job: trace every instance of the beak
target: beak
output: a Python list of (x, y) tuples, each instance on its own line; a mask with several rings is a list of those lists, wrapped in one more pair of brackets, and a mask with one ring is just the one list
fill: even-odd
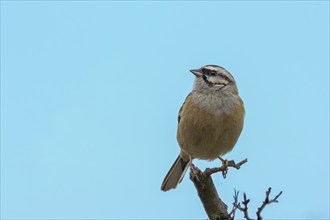
[(200, 69), (194, 69), (189, 71), (191, 72), (197, 77), (199, 77), (203, 75), (202, 72), (202, 70)]

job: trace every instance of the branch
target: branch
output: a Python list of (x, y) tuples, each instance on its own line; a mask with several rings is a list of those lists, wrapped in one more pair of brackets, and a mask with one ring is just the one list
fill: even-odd
[(229, 216), (227, 210), (227, 206), (219, 197), (217, 191), (215, 187), (212, 179), (210, 175), (204, 173), (196, 167), (192, 168), (191, 169), (190, 174), (190, 178), (194, 184), (196, 188), (201, 201), (207, 214), (209, 219), (212, 220), (228, 220)]
[(282, 191), (278, 194), (276, 195), (274, 199), (269, 199), (269, 196), (271, 192), (271, 188), (270, 186), (266, 192), (266, 196), (265, 200), (264, 200), (262, 205), (258, 208), (258, 210), (256, 214), (257, 214), (257, 220), (261, 220), (263, 219), (261, 215), (261, 213), (266, 206), (272, 203), (278, 203), (278, 200), (277, 199), (281, 196), (282, 192)]
[(228, 171), (228, 167), (232, 167), (238, 170), (244, 164), (249, 160), (245, 159), (236, 164), (234, 160), (229, 160), (231, 161), (224, 160), (220, 158), (222, 161), (223, 165), (220, 167), (210, 168), (206, 168), (204, 172), (206, 174), (211, 175), (218, 172), (222, 172), (224, 178), (226, 178), (226, 175)]
[(239, 191), (236, 191), (236, 189), (234, 189), (234, 194), (233, 199), (234, 197), (233, 207), (230, 213), (229, 212), (230, 220), (234, 220), (235, 219), (235, 215), (236, 211), (240, 205), (240, 202), (239, 204), (238, 199)]
[(243, 203), (244, 207), (239, 206), (238, 209), (244, 213), (244, 218), (247, 220), (251, 220), (253, 219), (249, 217), (248, 210), (248, 204), (250, 201), (250, 199), (247, 199), (247, 197), (245, 193), (243, 193), (243, 198), (242, 205)]
[(247, 162), (247, 159), (246, 159), (236, 164), (233, 160), (229, 161), (225, 160), (222, 160), (223, 164), (221, 167), (210, 168), (206, 168), (204, 172), (200, 170), (192, 164), (191, 165), (190, 174), (190, 178), (193, 182), (196, 188), (201, 201), (208, 216), (210, 220), (228, 220), (232, 218), (228, 215), (227, 206), (219, 197), (216, 189), (212, 180), (211, 175), (217, 172), (222, 172), (224, 179), (227, 173), (229, 167), (233, 167), (239, 169), (243, 164)]
[[(229, 214), (227, 210), (227, 205), (221, 200), (218, 194), (212, 179), (211, 175), (218, 172), (222, 172), (223, 177), (225, 178), (229, 167), (232, 167), (238, 170), (241, 166), (247, 162), (247, 159), (245, 159), (240, 162), (236, 164), (233, 160), (228, 161), (220, 158), (223, 164), (221, 167), (210, 168), (206, 168), (203, 172), (191, 163), (190, 166), (190, 178), (194, 184), (196, 188), (201, 201), (208, 216), (210, 220), (234, 220), (236, 211), (239, 210), (243, 212), (245, 220), (254, 220), (249, 216), (248, 209), (248, 205), (250, 201), (247, 197), (245, 193), (243, 193), (243, 199), (242, 203), (238, 203), (238, 198), (239, 192), (235, 190), (234, 196), (233, 208)], [(271, 192), (270, 186), (266, 192), (266, 197), (262, 204), (258, 209), (257, 213), (257, 220), (263, 220), (261, 213), (266, 206), (272, 203), (276, 203), (279, 201), (277, 199), (282, 195), (282, 191), (272, 199), (268, 199)]]
[[(237, 193), (235, 189), (233, 208), (230, 214), (230, 219), (233, 220), (235, 216), (235, 213), (237, 209), (243, 212), (244, 216), (245, 219), (248, 220), (253, 220), (253, 219), (249, 217), (248, 210), (248, 204), (250, 201), (250, 199), (247, 199), (247, 197), (245, 193), (243, 195), (243, 202), (242, 200), (243, 208), (238, 201), (238, 191)], [(257, 220), (263, 220), (262, 216), (261, 215), (262, 210), (268, 205), (272, 203), (276, 203), (279, 201), (277, 200), (282, 193), (282, 191), (277, 195), (276, 195), (274, 199), (269, 199), (269, 196), (271, 192), (271, 189), (270, 186), (266, 192), (266, 197), (262, 205), (258, 208), (257, 215)]]

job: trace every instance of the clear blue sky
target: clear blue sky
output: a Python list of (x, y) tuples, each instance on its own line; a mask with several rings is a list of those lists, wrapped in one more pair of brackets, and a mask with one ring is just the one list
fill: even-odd
[[(32, 219), (115, 219), (119, 218), (166, 219), (206, 219), (205, 214), (192, 183), (186, 176), (177, 189), (166, 193), (160, 191), (161, 181), (179, 152), (176, 140), (177, 113), (186, 96), (191, 90), (194, 77), (188, 70), (207, 64), (217, 64), (225, 67), (234, 75), (246, 107), (245, 127), (235, 149), (224, 157), (238, 161), (247, 157), (249, 161), (240, 171), (230, 170), (226, 180), (219, 175), (213, 176), (219, 192), (226, 204), (231, 205), (234, 188), (246, 193), (251, 200), (250, 215), (255, 217), (254, 213), (264, 198), (265, 191), (270, 185), (275, 193), (284, 190), (279, 203), (265, 208), (264, 217), (271, 219), (329, 219), (329, 2), (325, 1), (241, 1), (205, 2), (199, 1), (161, 2), (141, 1), (137, 2), (93, 1), (1, 1), (1, 219)], [(218, 166), (220, 162), (195, 161), (200, 168)]]

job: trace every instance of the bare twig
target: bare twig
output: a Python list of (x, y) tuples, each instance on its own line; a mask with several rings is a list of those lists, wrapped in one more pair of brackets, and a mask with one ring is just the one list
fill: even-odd
[(234, 200), (232, 209), (230, 213), (229, 214), (229, 218), (230, 220), (234, 220), (235, 218), (236, 211), (240, 205), (240, 203), (238, 201), (239, 191), (236, 191), (236, 189), (234, 189), (234, 197), (233, 195)]
[(269, 199), (269, 196), (271, 192), (271, 188), (270, 186), (266, 192), (266, 196), (265, 200), (264, 200), (262, 205), (258, 208), (258, 210), (256, 214), (257, 214), (257, 220), (261, 220), (263, 219), (261, 215), (261, 213), (266, 206), (272, 203), (278, 203), (278, 200), (277, 199), (281, 196), (282, 192), (282, 191), (277, 195), (276, 195), (274, 199)]
[[(233, 208), (231, 212), (229, 214), (231, 220), (234, 220), (236, 210), (238, 209), (238, 210), (242, 211), (246, 220), (253, 220), (253, 219), (249, 217), (248, 210), (248, 205), (250, 201), (250, 199), (247, 199), (247, 197), (245, 193), (243, 195), (243, 202), (242, 200), (243, 207), (238, 201), (238, 191), (237, 193), (235, 189)], [(262, 205), (258, 208), (257, 215), (257, 220), (263, 220), (262, 216), (261, 215), (262, 210), (268, 205), (272, 203), (276, 203), (279, 201), (277, 200), (282, 193), (282, 191), (277, 195), (276, 195), (274, 199), (269, 199), (269, 196), (271, 192), (271, 189), (270, 186), (266, 192), (266, 197)]]
[[(222, 160), (223, 164), (221, 167), (210, 168), (206, 168), (204, 172), (204, 174), (209, 175), (211, 175), (218, 172), (223, 172), (227, 173), (228, 167), (232, 167), (238, 169), (236, 170), (241, 169), (239, 168), (249, 160), (245, 159), (236, 164), (234, 160), (226, 161), (227, 160)], [(225, 178), (225, 175), (224, 176)]]
[(248, 204), (250, 201), (250, 199), (247, 199), (247, 197), (245, 193), (243, 193), (243, 202), (242, 200), (243, 207), (239, 206), (238, 205), (238, 209), (244, 213), (244, 218), (247, 220), (251, 220), (253, 219), (249, 217), (248, 210)]

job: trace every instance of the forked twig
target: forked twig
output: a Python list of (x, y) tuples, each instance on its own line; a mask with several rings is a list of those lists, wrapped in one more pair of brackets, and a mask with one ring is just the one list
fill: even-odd
[(248, 210), (248, 204), (250, 201), (250, 199), (247, 199), (247, 197), (245, 193), (243, 193), (243, 199), (242, 204), (244, 205), (243, 207), (239, 206), (238, 209), (244, 213), (244, 218), (247, 220), (253, 220), (253, 219), (249, 217)]
[[(253, 219), (249, 217), (248, 210), (248, 205), (250, 201), (250, 199), (247, 199), (247, 197), (245, 193), (243, 193), (243, 200), (242, 202), (243, 206), (238, 202), (238, 198), (239, 192), (235, 190), (234, 195), (234, 199), (232, 211), (229, 214), (229, 218), (230, 220), (234, 220), (235, 216), (235, 213), (237, 209), (243, 212), (244, 216), (245, 219), (248, 220), (253, 220)], [(274, 199), (269, 199), (269, 196), (271, 192), (271, 188), (270, 186), (266, 192), (266, 197), (261, 206), (259, 207), (257, 213), (256, 211), (257, 216), (257, 220), (263, 220), (263, 218), (261, 215), (261, 213), (266, 206), (272, 203), (277, 203), (278, 201), (277, 199), (281, 196), (282, 192), (282, 191), (277, 195), (276, 195)]]
[(264, 200), (262, 205), (259, 207), (257, 213), (256, 211), (257, 216), (257, 220), (261, 220), (263, 219), (261, 215), (261, 213), (266, 206), (272, 203), (278, 203), (278, 200), (277, 199), (281, 196), (282, 192), (281, 190), (280, 193), (276, 195), (274, 199), (269, 199), (269, 196), (271, 192), (271, 188), (270, 186), (266, 192), (266, 196), (265, 200)]
[(236, 191), (236, 189), (234, 189), (234, 194), (233, 198), (234, 198), (233, 206), (231, 212), (227, 215), (229, 216), (229, 220), (234, 220), (235, 218), (236, 211), (240, 205), (240, 202), (239, 204), (238, 199), (239, 191)]
[(223, 165), (221, 167), (207, 168), (205, 169), (204, 174), (207, 175), (211, 175), (218, 172), (223, 172), (224, 178), (226, 173), (227, 173), (228, 167), (232, 167), (238, 169), (236, 170), (240, 169), (240, 167), (248, 161), (247, 158), (237, 163), (236, 164), (234, 160), (225, 161), (227, 160), (221, 160), (223, 161)]

